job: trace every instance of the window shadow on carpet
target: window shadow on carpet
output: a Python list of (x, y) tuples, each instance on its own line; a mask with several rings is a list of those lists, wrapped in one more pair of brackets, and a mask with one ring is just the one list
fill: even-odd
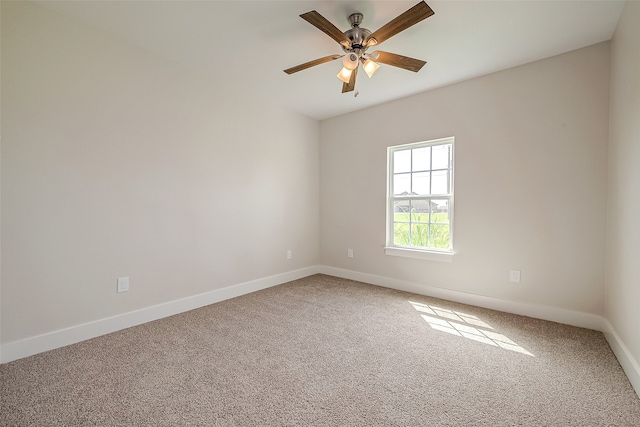
[(476, 316), (464, 313), (417, 302), (408, 301), (420, 314), (423, 319), (434, 329), (454, 335), (523, 354), (534, 357), (534, 355), (504, 335), (497, 332), (488, 324)]

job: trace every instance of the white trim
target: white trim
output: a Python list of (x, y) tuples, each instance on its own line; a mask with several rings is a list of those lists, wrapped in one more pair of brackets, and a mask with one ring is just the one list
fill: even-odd
[(609, 321), (604, 318), (605, 329), (603, 332), (611, 348), (615, 355), (628, 378), (637, 395), (640, 397), (640, 364), (635, 359)]
[(419, 250), (411, 248), (385, 247), (385, 255), (404, 257), (418, 259), (441, 262), (452, 263), (454, 252), (442, 252)]
[(555, 322), (599, 331), (603, 331), (605, 326), (603, 317), (588, 313), (564, 309), (557, 307), (507, 300), (425, 285), (393, 278), (331, 267), (321, 266), (320, 273), (363, 282), (371, 284), (433, 297), (491, 309)]
[(424, 141), (418, 141), (397, 145), (386, 147), (394, 151), (398, 150), (404, 150), (409, 148), (430, 146), (437, 145), (443, 145), (448, 143), (452, 143), (456, 140), (454, 136), (447, 137), (440, 138)]
[[(431, 199), (448, 199), (449, 203), (449, 235), (450, 249), (452, 250), (454, 242), (454, 213), (455, 137), (453, 136), (427, 141), (423, 141), (387, 147), (387, 172), (386, 195), (386, 248), (391, 249), (400, 249), (396, 252), (391, 251), (386, 255), (401, 256), (420, 259), (439, 260), (429, 256), (425, 256), (420, 253), (412, 254), (403, 251), (403, 247), (394, 245), (394, 227), (395, 221), (394, 202), (397, 200), (429, 200), (429, 205)], [(393, 159), (396, 152), (419, 148), (439, 146), (451, 144), (451, 163), (447, 169), (433, 169), (433, 157), (430, 156), (429, 172), (444, 170), (448, 170), (450, 177), (450, 184), (449, 193), (445, 194), (434, 194), (415, 196), (402, 196), (394, 195), (393, 183), (394, 169), (394, 163)], [(429, 222), (431, 225), (431, 216), (429, 216)], [(420, 249), (415, 248), (420, 252), (425, 252)], [(413, 165), (410, 171), (413, 172)], [(433, 249), (426, 249), (429, 252)], [(451, 260), (443, 262), (451, 262)]]
[(3, 344), (0, 363), (5, 363), (110, 333), (215, 303), (319, 273), (319, 266), (314, 266), (305, 268), (250, 281), (172, 301), (114, 316), (90, 322)]

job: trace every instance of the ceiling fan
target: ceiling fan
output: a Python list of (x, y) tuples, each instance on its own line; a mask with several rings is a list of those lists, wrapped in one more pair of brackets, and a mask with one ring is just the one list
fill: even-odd
[(358, 67), (361, 62), (363, 69), (370, 79), (377, 71), (380, 63), (397, 67), (411, 71), (418, 72), (426, 63), (425, 61), (378, 50), (370, 54), (366, 53), (368, 48), (379, 44), (402, 31), (433, 15), (434, 11), (423, 1), (422, 1), (373, 32), (360, 27), (363, 17), (362, 13), (354, 13), (349, 16), (348, 20), (352, 28), (344, 32), (340, 30), (315, 10), (299, 15), (305, 20), (319, 29), (340, 44), (345, 54), (341, 55), (331, 55), (313, 60), (284, 70), (285, 73), (290, 74), (324, 63), (343, 58), (343, 67), (336, 77), (343, 81), (342, 93), (354, 91)]

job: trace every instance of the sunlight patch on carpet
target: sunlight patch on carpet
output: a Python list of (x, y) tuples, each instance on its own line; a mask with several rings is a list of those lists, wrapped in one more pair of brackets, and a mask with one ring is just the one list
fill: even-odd
[(531, 356), (535, 356), (501, 333), (495, 332), (494, 328), (483, 321), (476, 316), (434, 306), (410, 301), (408, 302), (419, 312), (422, 317), (433, 329), (437, 330), (483, 343), (489, 345), (495, 346)]

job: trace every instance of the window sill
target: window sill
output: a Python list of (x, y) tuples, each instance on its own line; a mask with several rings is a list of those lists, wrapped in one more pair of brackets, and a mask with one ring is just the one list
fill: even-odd
[(409, 249), (393, 247), (385, 247), (385, 255), (404, 257), (433, 261), (452, 263), (454, 252), (441, 252), (421, 250), (413, 249)]

